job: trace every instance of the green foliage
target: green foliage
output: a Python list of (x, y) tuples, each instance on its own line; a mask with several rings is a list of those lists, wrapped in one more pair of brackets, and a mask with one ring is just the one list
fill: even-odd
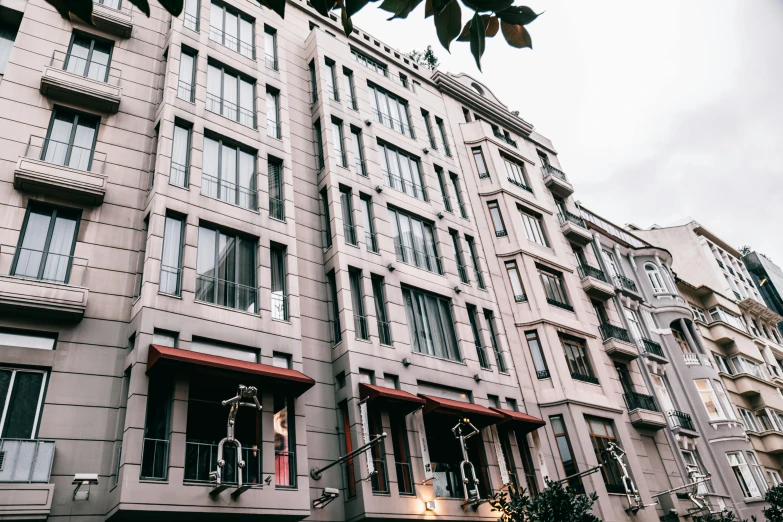
[(744, 245), (737, 250), (744, 256), (749, 254), (752, 252), (752, 248), (748, 245)]
[(527, 522), (531, 521), (546, 522), (602, 522), (595, 515), (590, 512), (598, 497), (595, 492), (588, 495), (582, 494), (569, 487), (565, 487), (561, 484), (547, 480), (545, 489), (535, 497), (531, 498), (527, 495), (524, 489), (518, 493), (500, 493), (490, 500), (490, 505), (501, 513), (500, 522)]
[[(704, 515), (692, 517), (694, 522), (748, 522), (747, 519), (738, 519), (733, 511), (724, 510), (716, 513), (708, 513)], [(756, 516), (751, 517), (753, 522), (756, 522)]]
[(783, 522), (783, 484), (782, 484), (769, 488), (765, 495), (765, 500), (769, 505), (769, 507), (764, 508), (763, 513), (767, 522)]
[(409, 52), (407, 56), (416, 63), (425, 67), (428, 69), (433, 70), (439, 65), (439, 61), (432, 48), (429, 44), (426, 49), (422, 51), (414, 50)]
[[(450, 52), (450, 45), (455, 40), (469, 42), (471, 51), (481, 71), (481, 59), (486, 47), (486, 39), (494, 37), (500, 30), (509, 46), (517, 48), (532, 48), (532, 38), (525, 27), (540, 16), (527, 6), (512, 6), (514, 0), (383, 0), (377, 7), (392, 14), (389, 20), (397, 18), (404, 19), (424, 1), (425, 5), (425, 18), (433, 17), (437, 37), (444, 48)], [(339, 9), (344, 32), (348, 35), (353, 31), (352, 16), (362, 9), (371, 1), (376, 2), (380, 0), (310, 0), (310, 5), (321, 15), (327, 17), (330, 11)], [(93, 0), (46, 0), (50, 5), (54, 6), (63, 17), (70, 19), (76, 17), (92, 25)], [(184, 0), (158, 0), (161, 6), (174, 17), (179, 16), (184, 8)], [(273, 11), (284, 19), (286, 0), (256, 0), (263, 6)], [(150, 17), (150, 6), (147, 0), (128, 0), (146, 16)], [(462, 9), (460, 4), (473, 11), (473, 15), (463, 27), (462, 22)]]

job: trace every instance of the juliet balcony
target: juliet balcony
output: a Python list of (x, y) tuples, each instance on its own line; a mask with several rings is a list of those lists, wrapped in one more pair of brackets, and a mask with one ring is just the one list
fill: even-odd
[(126, 1), (124, 4), (122, 0), (93, 0), (93, 20), (96, 27), (104, 31), (119, 37), (128, 38), (131, 36), (133, 26), (130, 2)]
[(615, 289), (608, 279), (605, 273), (600, 269), (587, 265), (583, 264), (576, 267), (580, 277), (583, 289), (588, 296), (604, 301), (609, 299), (615, 295)]
[(637, 343), (641, 351), (646, 355), (653, 358), (659, 362), (668, 362), (662, 348), (660, 344), (652, 340), (646, 338), (642, 338), (637, 341)]
[(77, 204), (96, 205), (102, 204), (106, 190), (106, 177), (103, 173), (106, 161), (106, 155), (93, 149), (38, 136), (30, 136), (24, 154), (19, 158), (14, 173), (14, 186), (17, 190), (57, 197)]
[(55, 51), (48, 65), (44, 68), (41, 79), (40, 90), (41, 94), (50, 98), (79, 106), (86, 109), (111, 114), (117, 113), (120, 103), (122, 90), (120, 86), (121, 71), (105, 63), (80, 57), (72, 54)]
[(632, 425), (638, 428), (647, 429), (655, 431), (662, 429), (667, 426), (667, 422), (664, 416), (659, 410), (653, 397), (649, 395), (633, 392), (624, 394), (624, 398)]
[(639, 298), (640, 296), (638, 288), (635, 282), (631, 279), (623, 275), (618, 274), (614, 276), (614, 280), (615, 286), (619, 289), (624, 293), (633, 297)]
[(553, 194), (565, 198), (571, 195), (574, 191), (573, 187), (568, 180), (566, 174), (560, 170), (548, 164), (542, 164), (541, 169), (544, 183)]
[(635, 360), (639, 355), (638, 349), (631, 339), (627, 330), (609, 323), (602, 323), (599, 327), (599, 329), (607, 355), (614, 358), (624, 360)]
[(565, 210), (558, 213), (558, 218), (562, 232), (567, 239), (576, 244), (583, 246), (589, 244), (592, 239), (592, 235), (588, 230), (584, 221), (581, 217)]
[(49, 483), (55, 451), (55, 441), (28, 439), (0, 439), (0, 520), (46, 520), (51, 510), (54, 488), (54, 484)]

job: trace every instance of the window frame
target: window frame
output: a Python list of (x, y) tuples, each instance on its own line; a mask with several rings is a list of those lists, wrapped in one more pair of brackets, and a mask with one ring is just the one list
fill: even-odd
[[(182, 276), (185, 238), (185, 234), (187, 225), (185, 217), (167, 211), (165, 216), (164, 225), (164, 232), (162, 244), (162, 251), (160, 261), (159, 293), (179, 297), (182, 291)], [(167, 233), (169, 220), (178, 221), (180, 224), (180, 229), (178, 241), (176, 247), (177, 251), (178, 267), (173, 267), (165, 266), (168, 268), (176, 268), (176, 279), (174, 292), (168, 292), (161, 290), (163, 283), (164, 263), (163, 265), (165, 255), (168, 235)]]
[[(97, 138), (100, 128), (100, 117), (93, 114), (88, 113), (58, 105), (54, 105), (48, 126), (44, 146), (41, 151), (40, 159), (46, 163), (82, 170), (77, 167), (73, 167), (69, 165), (74, 146), (74, 142), (80, 118), (84, 118), (95, 123), (94, 130), (93, 140), (90, 150), (90, 156), (87, 167), (84, 171), (89, 172), (91, 171), (97, 144)], [(68, 114), (73, 116), (72, 128), (67, 145), (67, 152), (62, 164), (50, 162), (45, 159), (48, 149), (48, 144), (52, 140), (51, 135), (58, 115)], [(85, 147), (75, 146), (79, 148)]]
[[(279, 71), (277, 41), (277, 29), (274, 28), (264, 23), (264, 44), (265, 66), (275, 71)], [(266, 44), (268, 43), (267, 36), (269, 34), (272, 44), (272, 54), (270, 55)], [(270, 66), (270, 57), (272, 62), (272, 66)]]
[[(402, 285), (403, 300), (408, 320), (408, 328), (414, 353), (433, 357), (444, 360), (462, 364), (464, 360), (462, 355), (454, 321), (453, 306), (451, 299), (406, 285)], [(427, 350), (422, 350), (418, 332), (422, 329), (416, 320), (417, 316), (413, 301), (413, 297), (417, 298), (417, 308), (421, 303), (418, 299), (430, 298), (436, 301), (439, 318), (435, 322), (429, 317), (430, 307), (425, 305), (428, 320), (425, 329), (429, 329), (430, 324), (440, 324), (442, 328), (439, 337), (444, 340), (443, 333), (447, 336), (446, 344), (439, 347), (442, 354), (437, 354), (438, 350), (432, 343), (432, 354)], [(449, 340), (453, 342), (453, 346), (449, 347)], [(448, 313), (448, 317), (444, 317), (444, 313)], [(411, 328), (416, 329), (411, 332)], [(452, 348), (453, 352), (449, 353)]]
[[(63, 66), (63, 71), (89, 79), (89, 66), (92, 62), (91, 58), (94, 51), (96, 42), (103, 44), (108, 46), (108, 60), (105, 66), (106, 71), (103, 80), (95, 80), (105, 84), (109, 81), (111, 65), (113, 59), (114, 41), (109, 39), (103, 38), (97, 35), (77, 30), (74, 30), (71, 35)], [(84, 74), (80, 74), (66, 70), (72, 55), (73, 48), (76, 38), (83, 38), (91, 41), (86, 59), (76, 56), (73, 57), (86, 61), (86, 65)]]
[(523, 227), (525, 231), (527, 239), (531, 242), (547, 248), (551, 248), (544, 225), (542, 217), (536, 215), (523, 207), (518, 206), (518, 211), (522, 220)]
[[(177, 97), (191, 103), (195, 103), (195, 97), (196, 77), (198, 52), (195, 50), (185, 45), (180, 45), (180, 59), (178, 73)], [(186, 85), (188, 86), (188, 94), (187, 98), (180, 96), (180, 90), (183, 86), (182, 73), (183, 75), (183, 66), (182, 55), (189, 56), (192, 60), (192, 66), (191, 77)]]
[(572, 377), (577, 380), (594, 384), (600, 383), (595, 375), (586, 342), (578, 338), (561, 334), (559, 337), (569, 371)]
[[(489, 169), (484, 156), (482, 148), (480, 146), (471, 148), (471, 154), (473, 158), (477, 171), (479, 179), (484, 179), (490, 177)], [(478, 163), (480, 158), (481, 164)]]
[(658, 294), (669, 293), (660, 271), (653, 263), (646, 263), (644, 266), (645, 272), (651, 285), (654, 294)]
[[(255, 19), (240, 10), (220, 1), (210, 0), (210, 30), (208, 36), (209, 40), (213, 41), (235, 52), (248, 59), (255, 61), (256, 57), (255, 34)], [(226, 31), (226, 14), (229, 13), (237, 17), (237, 39), (236, 49), (227, 44), (226, 36), (231, 36)], [(222, 22), (222, 28), (218, 28), (212, 24), (212, 5), (223, 9)], [(250, 35), (251, 39), (251, 43), (243, 42), (241, 38), (241, 20), (250, 23), (251, 27)], [(242, 44), (250, 46), (250, 57), (242, 52)], [(213, 38), (213, 28), (221, 33), (221, 40)]]
[[(174, 128), (174, 132), (172, 135), (172, 149), (170, 161), (169, 184), (178, 187), (187, 189), (189, 188), (191, 160), (192, 142), (193, 127), (190, 123), (175, 117)], [(185, 163), (183, 166), (183, 184), (172, 183), (174, 168), (174, 154), (177, 128), (184, 129), (187, 133), (185, 148)]]
[(18, 373), (28, 373), (41, 374), (42, 376), (38, 398), (36, 402), (35, 411), (32, 427), (30, 431), (30, 436), (25, 438), (25, 440), (33, 440), (37, 438), (42, 416), (45, 396), (48, 389), (49, 379), (49, 371), (30, 368), (23, 368), (1, 365), (0, 371), (7, 371), (11, 372), (9, 383), (4, 402), (0, 406), (0, 438), (6, 438), (6, 436), (9, 409), (14, 396), (16, 377)]
[[(498, 201), (497, 200), (487, 201), (487, 207), (490, 214), (490, 221), (492, 222), (496, 237), (505, 237), (508, 235)], [(498, 225), (500, 225), (502, 229), (498, 229)]]
[(573, 312), (573, 308), (569, 300), (562, 273), (543, 265), (535, 264), (539, 274), (539, 278), (543, 286), (548, 304)]
[[(219, 115), (246, 127), (253, 129), (257, 129), (257, 114), (256, 99), (257, 83), (256, 79), (250, 77), (216, 60), (208, 59), (207, 78), (207, 89), (205, 110)], [(225, 92), (225, 79), (226, 75), (235, 77), (237, 81), (236, 106), (236, 111), (237, 116), (234, 120), (224, 113), (224, 105), (226, 101)], [(209, 108), (209, 96), (216, 96), (209, 92), (209, 67), (213, 67), (220, 72), (220, 110), (216, 111)], [(248, 108), (242, 107), (242, 101), (241, 88), (242, 82), (250, 84), (252, 88), (252, 108)], [(242, 122), (242, 110), (252, 112), (252, 124), (248, 125)], [(212, 100), (213, 105), (216, 102)]]
[[(258, 212), (258, 192), (257, 181), (258, 171), (257, 167), (258, 159), (258, 151), (250, 148), (219, 135), (207, 133), (204, 136), (204, 145), (202, 149), (202, 174), (201, 195), (253, 212)], [(235, 169), (235, 183), (225, 181), (223, 169), (223, 152), (225, 148), (233, 149), (236, 154)], [(217, 169), (216, 176), (204, 172), (206, 163), (206, 140), (211, 140), (217, 144), (218, 156), (216, 160)], [(252, 186), (243, 187), (240, 183), (241, 152), (253, 157), (252, 165), (253, 170), (249, 178), (252, 182)], [(236, 185), (236, 203), (222, 199), (223, 182)], [(214, 179), (213, 183), (217, 184), (216, 195), (213, 196), (206, 192), (206, 186), (203, 182), (205, 176)], [(242, 190), (245, 190), (249, 206), (240, 205), (242, 197)]]

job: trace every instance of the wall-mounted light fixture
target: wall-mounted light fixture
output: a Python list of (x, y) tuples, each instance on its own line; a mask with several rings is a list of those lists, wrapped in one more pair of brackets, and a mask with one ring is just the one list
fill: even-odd
[(90, 487), (92, 485), (98, 485), (98, 474), (90, 473), (80, 473), (75, 475), (71, 485), (77, 485), (73, 492), (72, 500), (77, 501), (86, 501), (89, 499)]
[(431, 512), (435, 510), (435, 500), (425, 501), (425, 510)]

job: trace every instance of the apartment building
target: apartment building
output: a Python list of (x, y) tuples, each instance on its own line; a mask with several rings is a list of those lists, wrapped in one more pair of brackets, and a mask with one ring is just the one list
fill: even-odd
[[(321, 17), (300, 0), (289, 2), (285, 21), (249, 0), (187, 0), (182, 16), (173, 19), (154, 3), (149, 19), (124, 0), (101, 0), (94, 4), (94, 26), (64, 20), (43, 0), (3, 0), (0, 10), (1, 228), (0, 233), (0, 516), (6, 519), (234, 519), (267, 516), (280, 520), (432, 519), (497, 520), (486, 498), (510, 485), (536, 493), (548, 478), (600, 496), (594, 512), (606, 521), (692, 514), (694, 502), (666, 491), (692, 483), (694, 465), (682, 449), (703, 443), (702, 424), (683, 425), (695, 406), (661, 407), (657, 376), (678, 363), (668, 325), (678, 323), (685, 337), (696, 329), (673, 286), (664, 298), (641, 282), (647, 261), (665, 271), (673, 256), (661, 248), (635, 245), (578, 206), (552, 143), (494, 96), (489, 87), (464, 74), (432, 73), (358, 28), (346, 38), (336, 17)], [(722, 495), (733, 502), (740, 485), (728, 482)], [(610, 266), (606, 250), (617, 253), (617, 268)], [(615, 444), (626, 452), (619, 460), (610, 455)], [(642, 313), (640, 330), (627, 311)]]
[(676, 274), (677, 288), (693, 314), (687, 331), (678, 332), (672, 327), (672, 334), (680, 346), (683, 365), (678, 366), (684, 382), (694, 382), (705, 408), (695, 408), (700, 424), (707, 418), (714, 431), (702, 430), (710, 443), (715, 464), (723, 481), (735, 478), (737, 482), (724, 485), (739, 513), (758, 514), (763, 495), (767, 488), (780, 483), (781, 467), (779, 441), (783, 440), (781, 409), (783, 401), (780, 359), (783, 348), (776, 326), (782, 317), (765, 306), (739, 252), (695, 220), (682, 225), (641, 230), (633, 226), (633, 234), (670, 252), (674, 258), (670, 269)]
[[(771, 260), (762, 254), (757, 252), (750, 252), (742, 256), (743, 261), (766, 305), (769, 308), (778, 314), (783, 316), (783, 300), (781, 290), (783, 287), (783, 270)], [(777, 323), (778, 333), (783, 334), (783, 323)]]

